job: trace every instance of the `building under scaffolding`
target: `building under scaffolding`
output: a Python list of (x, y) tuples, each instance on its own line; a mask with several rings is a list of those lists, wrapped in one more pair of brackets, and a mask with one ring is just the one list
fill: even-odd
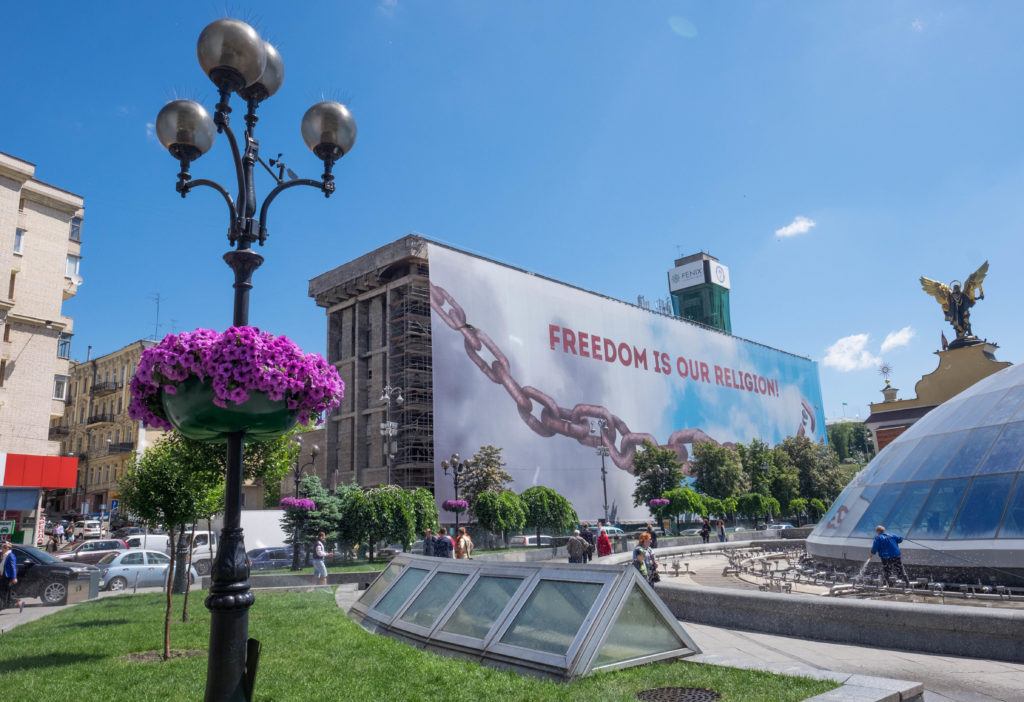
[(387, 441), (381, 434), (381, 424), (387, 420), (388, 402), (380, 400), (385, 385), (401, 389), (402, 402), (392, 401), (390, 419), (398, 425), (398, 435), (392, 439), (392, 482), (405, 487), (433, 487), (433, 403), (430, 304), (426, 240), (417, 236), (407, 236), (310, 280), (309, 293), (328, 314), (328, 360), (336, 365), (347, 386), (343, 403), (326, 425), (327, 471), (330, 487), (354, 481), (367, 487), (387, 482)]

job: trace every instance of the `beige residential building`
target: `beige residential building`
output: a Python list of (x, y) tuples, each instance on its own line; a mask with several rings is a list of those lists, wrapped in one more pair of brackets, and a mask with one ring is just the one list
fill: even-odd
[(72, 320), (62, 313), (63, 302), (75, 295), (82, 281), (79, 275), (84, 201), (82, 197), (35, 179), (35, 165), (0, 152), (0, 327), (2, 334), (0, 345), (0, 453), (57, 456), (60, 444), (47, 433), (52, 418), (63, 416), (68, 384)]
[(111, 510), (111, 500), (119, 499), (118, 483), (133, 456), (143, 451), (163, 435), (162, 431), (143, 427), (141, 423), (128, 417), (129, 384), (144, 349), (151, 347), (156, 342), (140, 339), (112, 353), (79, 363), (71, 362), (69, 396), (64, 417), (54, 422), (50, 434), (61, 442), (60, 447), (63, 454), (77, 456), (79, 465), (77, 489), (63, 500), (62, 511), (98, 512)]

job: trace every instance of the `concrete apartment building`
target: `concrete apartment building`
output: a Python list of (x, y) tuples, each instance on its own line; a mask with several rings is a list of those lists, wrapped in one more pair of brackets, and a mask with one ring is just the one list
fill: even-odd
[(19, 521), (15, 532), (29, 532), (33, 527), (40, 488), (64, 487), (63, 475), (73, 476), (75, 462), (59, 458), (60, 443), (48, 434), (52, 418), (62, 417), (68, 391), (72, 320), (63, 314), (62, 303), (75, 295), (82, 280), (79, 275), (84, 198), (35, 178), (34, 164), (0, 152), (0, 334), (0, 507), (9, 519), (13, 513)]
[(54, 421), (50, 429), (50, 436), (60, 441), (61, 454), (77, 457), (79, 468), (76, 490), (66, 493), (60, 503), (61, 511), (108, 512), (119, 497), (117, 484), (132, 457), (160, 438), (164, 431), (142, 427), (141, 423), (128, 417), (129, 384), (143, 351), (156, 343), (149, 340), (137, 340), (114, 352), (80, 363), (72, 362), (66, 411), (61, 419)]

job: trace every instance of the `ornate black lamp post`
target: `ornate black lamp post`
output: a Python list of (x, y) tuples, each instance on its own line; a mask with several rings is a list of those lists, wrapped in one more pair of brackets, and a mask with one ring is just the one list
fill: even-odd
[[(158, 138), (180, 164), (176, 189), (183, 198), (195, 187), (206, 186), (220, 194), (229, 209), (228, 240), (233, 247), (223, 257), (234, 273), (233, 326), (247, 326), (252, 275), (265, 259), (251, 248), (253, 243), (264, 244), (268, 234), (266, 224), (269, 205), (282, 191), (297, 186), (312, 186), (328, 197), (334, 192), (333, 165), (352, 148), (356, 135), (356, 125), (347, 107), (335, 102), (319, 102), (304, 114), (300, 128), (305, 143), (324, 163), (322, 179), (284, 179), (284, 167), (275, 175), (259, 156), (259, 142), (254, 136), (259, 104), (274, 94), (283, 83), (284, 69), (280, 54), (247, 24), (230, 18), (212, 22), (201, 32), (196, 50), (201, 67), (218, 89), (219, 97), (212, 120), (201, 104), (188, 100), (173, 100), (161, 110), (155, 123)], [(205, 604), (212, 614), (205, 701), (211, 702), (251, 700), (259, 654), (259, 642), (248, 638), (248, 610), (253, 603), (240, 518), (243, 475), (243, 432), (234, 432), (227, 438), (227, 466), (224, 526), (212, 573), (212, 584)], [(235, 199), (226, 188), (211, 180), (191, 178), (189, 165), (210, 149), (217, 133), (224, 134), (230, 147), (237, 183)], [(241, 149), (229, 122), (231, 94), (236, 93), (246, 104), (244, 141)], [(254, 176), (257, 161), (270, 171), (276, 183), (258, 209)]]
[[(294, 484), (294, 495), (298, 499), (300, 483), (306, 468), (314, 465), (319, 453), (319, 446), (315, 444), (311, 446), (310, 456), (310, 460), (301, 464), (297, 455), (293, 470)], [(296, 571), (301, 570), (300, 555), (300, 524), (296, 521), (294, 530), (292, 547), (293, 551), (291, 570)], [(299, 446), (301, 451), (302, 442), (296, 435), (293, 439)]]
[[(454, 453), (449, 460), (443, 460), (441, 464), (446, 477), (451, 469), (454, 491), (454, 499), (458, 501), (461, 477), (470, 465), (471, 461), (461, 459), (458, 453)], [(459, 512), (455, 512), (455, 526), (457, 532), (459, 525)]]
[(380, 401), (386, 403), (386, 421), (380, 424), (380, 431), (385, 443), (385, 453), (387, 464), (387, 484), (393, 484), (393, 462), (395, 454), (393, 442), (398, 433), (398, 423), (391, 420), (392, 402), (401, 405), (404, 401), (401, 388), (388, 385), (382, 389)]

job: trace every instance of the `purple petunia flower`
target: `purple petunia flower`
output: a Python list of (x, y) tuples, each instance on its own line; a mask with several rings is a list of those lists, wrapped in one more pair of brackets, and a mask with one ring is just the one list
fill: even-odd
[(455, 500), (451, 499), (443, 501), (442, 506), (443, 510), (455, 513), (460, 513), (465, 511), (468, 509), (469, 505), (467, 501), (462, 499)]
[(131, 398), (129, 413), (131, 417), (155, 428), (170, 429), (160, 401), (161, 393), (176, 394), (176, 384), (193, 377), (210, 384), (213, 391), (213, 404), (223, 408), (248, 401), (252, 392), (263, 392), (272, 400), (286, 402), (288, 408), (299, 413), (301, 423), (321, 422), (321, 416), (339, 405), (344, 393), (344, 384), (334, 366), (317, 354), (306, 354), (286, 336), (273, 336), (254, 327), (232, 327), (221, 334), (207, 328), (166, 336), (159, 344), (144, 351), (130, 386)]

